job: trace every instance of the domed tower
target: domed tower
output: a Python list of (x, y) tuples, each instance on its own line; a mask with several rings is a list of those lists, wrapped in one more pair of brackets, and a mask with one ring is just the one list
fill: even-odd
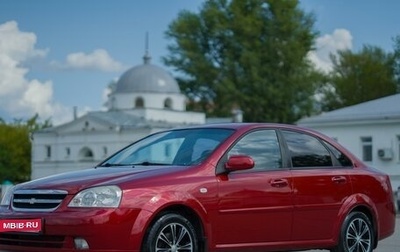
[(201, 124), (205, 123), (205, 114), (197, 112), (186, 112), (186, 96), (181, 93), (177, 82), (168, 72), (161, 68), (150, 63), (150, 58), (146, 45), (146, 52), (143, 58), (143, 64), (131, 68), (121, 75), (117, 83), (113, 86), (106, 105), (109, 112), (122, 112), (149, 121), (154, 121), (166, 123), (181, 124)]
[(177, 82), (168, 72), (161, 68), (150, 63), (150, 57), (147, 50), (143, 58), (144, 62), (142, 65), (136, 66), (129, 69), (123, 74), (115, 85), (109, 97), (109, 101), (107, 102), (108, 110), (154, 109), (185, 111), (186, 107), (186, 97), (181, 93)]

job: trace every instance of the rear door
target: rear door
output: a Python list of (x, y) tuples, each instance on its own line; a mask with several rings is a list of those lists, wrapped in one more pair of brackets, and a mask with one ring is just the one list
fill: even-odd
[(262, 247), (269, 242), (277, 243), (289, 240), (291, 231), (293, 202), (292, 195), (292, 184), (290, 174), (290, 170), (286, 168), (282, 158), (279, 141), (275, 130), (266, 129), (251, 132), (240, 139), (228, 152), (226, 156), (241, 154), (251, 156), (255, 162), (255, 167), (249, 170), (232, 172), (227, 174), (218, 175), (219, 185), (219, 192), (218, 215), (216, 219), (215, 231), (217, 247), (220, 248), (242, 247), (248, 249)]
[(294, 197), (293, 229), (292, 236), (292, 240), (316, 240), (331, 239), (333, 235), (333, 226), (337, 221), (341, 207), (346, 199), (351, 195), (351, 186), (350, 179), (348, 175), (348, 169), (351, 169), (351, 161), (331, 145), (311, 135), (293, 131), (282, 131), (284, 137), (290, 154), (293, 168), (292, 173)]

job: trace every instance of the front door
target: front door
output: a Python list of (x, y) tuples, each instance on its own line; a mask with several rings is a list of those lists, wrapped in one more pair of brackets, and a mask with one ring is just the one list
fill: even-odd
[(219, 190), (219, 201), (215, 229), (217, 248), (230, 248), (234, 247), (238, 248), (243, 247), (256, 249), (268, 243), (277, 243), (289, 240), (291, 232), (293, 203), (292, 198), (292, 184), (290, 172), (283, 164), (279, 141), (275, 130), (266, 129), (251, 132), (242, 137), (230, 150), (227, 155), (231, 155), (244, 154), (252, 157), (255, 162), (255, 167), (249, 170), (232, 172), (218, 176)]

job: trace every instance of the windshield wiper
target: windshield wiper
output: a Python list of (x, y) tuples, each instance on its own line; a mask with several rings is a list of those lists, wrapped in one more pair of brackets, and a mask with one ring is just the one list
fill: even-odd
[(163, 166), (168, 165), (170, 164), (162, 163), (151, 162), (147, 161), (143, 161), (143, 162), (131, 164), (129, 165), (136, 166), (147, 166), (154, 165)]
[(107, 163), (103, 164), (99, 167), (110, 167), (125, 166), (130, 166), (130, 164), (113, 163)]

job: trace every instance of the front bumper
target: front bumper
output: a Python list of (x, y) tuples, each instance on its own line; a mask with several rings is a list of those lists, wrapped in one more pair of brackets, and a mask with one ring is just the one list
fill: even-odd
[[(41, 233), (4, 232), (0, 234), (0, 251), (38, 251), (42, 252), (53, 251), (61, 252), (62, 251), (105, 251), (139, 251), (141, 238), (138, 234), (133, 232), (134, 225), (141, 210), (139, 209), (104, 209), (72, 208), (61, 211), (47, 212), (17, 212), (6, 209), (0, 209), (0, 219), (34, 219), (41, 218), (43, 224)], [(78, 249), (75, 243), (75, 239), (84, 239), (87, 243), (90, 249)]]

